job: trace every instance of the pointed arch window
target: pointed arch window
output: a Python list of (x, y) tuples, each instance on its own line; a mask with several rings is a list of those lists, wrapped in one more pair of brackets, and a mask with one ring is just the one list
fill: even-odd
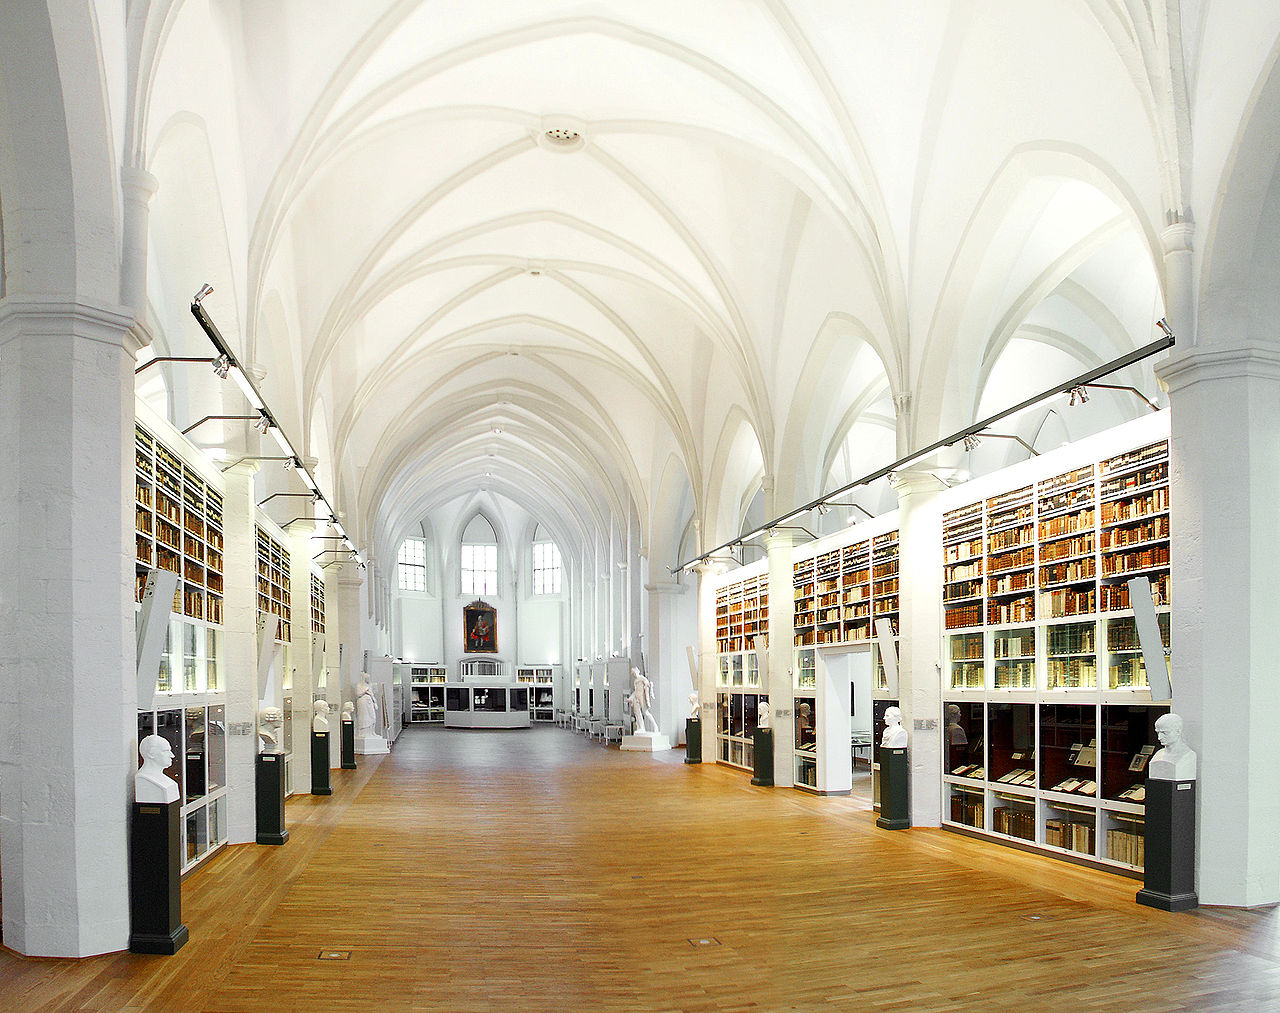
[(475, 516), (464, 530), (461, 548), (461, 593), (465, 595), (497, 595), (497, 539), (492, 527), (483, 516)]
[(539, 527), (535, 532), (532, 548), (532, 572), (533, 594), (538, 595), (560, 593), (562, 582), (562, 564), (561, 555), (557, 545)]

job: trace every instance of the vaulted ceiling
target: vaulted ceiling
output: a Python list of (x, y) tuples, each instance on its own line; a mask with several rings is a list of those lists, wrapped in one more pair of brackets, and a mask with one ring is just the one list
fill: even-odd
[[(150, 319), (160, 347), (193, 341), (185, 304), (206, 280), (216, 288), (206, 305), (246, 360), (265, 370), (263, 389), (352, 517), (361, 542), (387, 551), (423, 516), (481, 494), (506, 496), (547, 525), (568, 549), (634, 523), (658, 564), (674, 563), (696, 517), (707, 545), (738, 532), (748, 503), (763, 485), (766, 511), (786, 508), (1001, 406), (1150, 340), (1162, 308), (1158, 230), (1189, 207), (1186, 89), (1171, 70), (1224, 20), (1209, 3), (1194, 24), (1170, 24), (1164, 6), (1100, 0), (1039, 0), (1035, 4), (810, 0), (487, 0), (191, 1), (153, 4), (135, 27), (142, 41), (136, 114), (139, 153), (161, 184), (151, 209)], [(1123, 399), (1099, 398), (1094, 429), (1135, 413)], [(1156, 396), (1148, 372), (1129, 378)]]

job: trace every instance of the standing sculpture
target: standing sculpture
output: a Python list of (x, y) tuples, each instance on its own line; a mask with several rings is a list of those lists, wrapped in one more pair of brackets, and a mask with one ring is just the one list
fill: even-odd
[(355, 690), (356, 727), (355, 732), (355, 752), (364, 755), (388, 753), (389, 749), (387, 741), (378, 731), (379, 706), (368, 672), (363, 672)]
[(634, 727), (633, 734), (654, 733), (658, 732), (658, 725), (651, 711), (653, 692), (653, 683), (634, 666), (631, 670), (632, 680), (632, 692), (627, 698), (631, 708)]

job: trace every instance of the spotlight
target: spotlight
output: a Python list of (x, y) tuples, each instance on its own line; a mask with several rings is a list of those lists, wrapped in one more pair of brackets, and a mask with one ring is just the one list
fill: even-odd
[(1167, 318), (1161, 318), (1156, 322), (1156, 326), (1161, 330), (1164, 336), (1172, 340), (1176, 340), (1175, 336), (1167, 322)]
[(253, 428), (261, 434), (265, 435), (271, 423), (270, 419), (266, 412), (262, 412), (257, 420), (252, 423)]
[(227, 378), (231, 364), (229, 357), (225, 354), (223, 354), (213, 360), (212, 365), (214, 371), (216, 375), (221, 381)]
[(975, 434), (964, 437), (963, 443), (965, 452), (971, 452), (977, 449), (981, 443), (981, 438)]
[(1084, 386), (1082, 385), (1071, 389), (1070, 393), (1069, 406), (1074, 406), (1077, 404), (1086, 404), (1089, 400), (1089, 396)]
[(285, 470), (290, 471), (294, 470), (297, 466), (297, 462), (296, 458), (290, 458), (283, 462), (283, 466)]
[(214, 289), (210, 284), (206, 283), (205, 282), (193, 298), (193, 302), (198, 305), (209, 295), (213, 293)]
[(817, 513), (821, 516), (824, 516), (830, 512), (830, 507), (824, 503), (819, 503), (816, 508)]

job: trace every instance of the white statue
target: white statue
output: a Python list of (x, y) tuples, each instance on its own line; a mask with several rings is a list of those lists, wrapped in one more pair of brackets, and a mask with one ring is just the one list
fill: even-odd
[(767, 698), (761, 697), (759, 701), (757, 713), (757, 727), (768, 731), (771, 727), (770, 722), (770, 707)]
[(884, 720), (885, 728), (882, 736), (881, 747), (893, 749), (906, 747), (908, 743), (908, 733), (902, 725), (901, 709), (895, 706), (891, 706), (885, 710)]
[(651, 712), (653, 683), (634, 666), (631, 671), (632, 681), (632, 693), (626, 698), (631, 708), (635, 734), (658, 731), (658, 725)]
[(700, 719), (700, 706), (699, 693), (695, 691), (689, 694), (690, 711), (689, 718)]
[(1148, 765), (1148, 778), (1155, 780), (1183, 781), (1196, 779), (1197, 770), (1197, 756), (1183, 740), (1183, 720), (1179, 715), (1168, 713), (1157, 719), (1155, 729), (1162, 748), (1155, 753)]
[(259, 722), (258, 733), (260, 741), (260, 752), (280, 752), (280, 734), (284, 720), (284, 714), (282, 708), (272, 707), (262, 707), (259, 712)]
[(139, 746), (139, 751), (143, 758), (143, 763), (135, 777), (135, 801), (147, 803), (168, 803), (178, 800), (179, 788), (175, 781), (166, 775), (165, 771), (172, 762), (174, 754), (168, 741), (159, 735), (152, 734), (144, 737)]
[(355, 706), (357, 717), (357, 735), (364, 737), (372, 737), (377, 735), (376, 727), (378, 707), (373, 691), (368, 673), (361, 673), (360, 682), (357, 684)]
[(341, 713), (341, 720), (344, 722), (354, 722), (354, 710), (355, 704), (351, 701), (347, 701), (342, 704)]
[(315, 701), (313, 705), (314, 712), (313, 727), (313, 731), (318, 732), (325, 732), (329, 731), (329, 725), (328, 718), (331, 708), (327, 700), (322, 698)]

